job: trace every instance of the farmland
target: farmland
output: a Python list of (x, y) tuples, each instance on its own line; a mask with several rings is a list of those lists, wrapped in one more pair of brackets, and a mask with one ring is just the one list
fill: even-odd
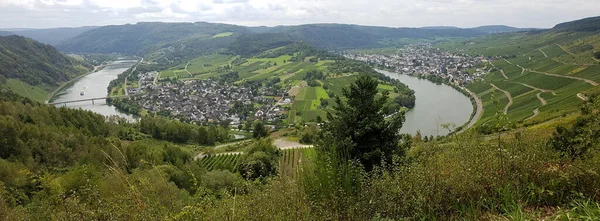
[[(482, 55), (494, 57), (490, 63), (484, 64), (493, 70), (483, 80), (469, 84), (467, 88), (478, 94), (484, 103), (484, 114), (477, 124), (482, 125), (493, 121), (496, 112), (503, 109), (508, 103), (506, 95), (490, 86), (492, 84), (505, 91), (509, 92), (514, 102), (508, 109), (507, 117), (509, 121), (518, 125), (529, 125), (539, 123), (577, 111), (579, 105), (584, 102), (576, 94), (590, 95), (597, 92), (600, 79), (600, 64), (592, 56), (592, 50), (578, 50), (585, 46), (595, 48), (600, 48), (600, 37), (584, 33), (559, 33), (551, 32), (540, 34), (523, 32), (517, 33), (496, 35), (464, 41), (438, 44), (438, 47), (453, 51), (457, 51), (474, 55)], [(497, 108), (493, 101), (497, 101)], [(539, 109), (539, 114), (535, 113)]]

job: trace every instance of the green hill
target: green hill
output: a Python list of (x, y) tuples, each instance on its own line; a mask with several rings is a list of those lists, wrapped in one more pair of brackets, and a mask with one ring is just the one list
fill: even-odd
[[(217, 24), (201, 22), (193, 23), (166, 23), (142, 22), (142, 23), (122, 25), (105, 26), (84, 32), (73, 38), (58, 45), (57, 48), (63, 51), (85, 53), (117, 53), (137, 55), (144, 55), (154, 50), (165, 49), (173, 51), (179, 51), (184, 45), (201, 43), (209, 45), (224, 39), (235, 38), (241, 33), (247, 32), (245, 28), (239, 26), (223, 24)], [(231, 31), (233, 34), (227, 37), (213, 38), (213, 36)]]
[(586, 18), (574, 21), (567, 22), (556, 25), (553, 29), (555, 30), (566, 31), (596, 31), (600, 30), (600, 16), (598, 17), (594, 17)]
[[(303, 41), (322, 48), (335, 49), (380, 47), (387, 46), (399, 45), (425, 38), (430, 39), (452, 37), (470, 37), (483, 35), (483, 32), (464, 29), (434, 29), (396, 28), (335, 24), (317, 24), (294, 26), (260, 27), (246, 27), (233, 25), (201, 22), (191, 23), (171, 23), (146, 22), (134, 24), (106, 26), (86, 31), (56, 46), (62, 51), (81, 53), (115, 53), (143, 55), (155, 52), (166, 51), (179, 53), (184, 52), (186, 48), (194, 48), (198, 51), (210, 53), (220, 48), (225, 48), (233, 42), (233, 47), (238, 47), (232, 40), (243, 34), (255, 33), (242, 38), (262, 37), (281, 38), (284, 34), (297, 41)], [(215, 47), (197, 47), (200, 43), (206, 45), (211, 45)], [(265, 33), (276, 33), (279, 35), (269, 35)]]
[(24, 96), (41, 101), (46, 99), (46, 94), (51, 90), (57, 87), (62, 83), (87, 72), (90, 68), (85, 66), (82, 62), (64, 55), (50, 45), (46, 45), (24, 37), (14, 35), (12, 36), (0, 37), (0, 85), (10, 89)]

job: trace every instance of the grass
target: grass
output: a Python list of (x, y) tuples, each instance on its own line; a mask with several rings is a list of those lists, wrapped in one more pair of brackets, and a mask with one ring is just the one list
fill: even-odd
[(24, 82), (17, 79), (9, 79), (2, 85), (0, 85), (2, 87), (8, 88), (10, 90), (20, 95), (31, 99), (37, 101), (44, 102), (47, 98), (49, 94), (50, 88), (46, 88), (49, 90), (44, 89), (44, 86), (32, 86)]

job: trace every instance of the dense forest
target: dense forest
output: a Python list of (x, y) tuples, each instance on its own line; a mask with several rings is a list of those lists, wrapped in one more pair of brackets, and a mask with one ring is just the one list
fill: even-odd
[(14, 35), (12, 36), (0, 37), (0, 75), (6, 78), (15, 78), (23, 81), (31, 85), (37, 85), (44, 84), (54, 86), (58, 86), (60, 82), (65, 82), (92, 69), (90, 65), (66, 56), (62, 54), (52, 46), (46, 45), (24, 37)]

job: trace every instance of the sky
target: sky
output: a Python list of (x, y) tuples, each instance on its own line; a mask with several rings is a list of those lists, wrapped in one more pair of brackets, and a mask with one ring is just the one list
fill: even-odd
[(264, 26), (291, 25), (315, 23), (338, 23), (398, 27), (444, 26), (473, 27), (484, 25), (508, 25), (518, 27), (550, 28), (559, 23), (594, 16), (600, 16), (600, 0), (0, 0), (0, 28), (46, 28), (114, 25), (142, 22), (158, 21), (167, 22), (195, 22), (200, 21), (235, 24), (249, 26)]

